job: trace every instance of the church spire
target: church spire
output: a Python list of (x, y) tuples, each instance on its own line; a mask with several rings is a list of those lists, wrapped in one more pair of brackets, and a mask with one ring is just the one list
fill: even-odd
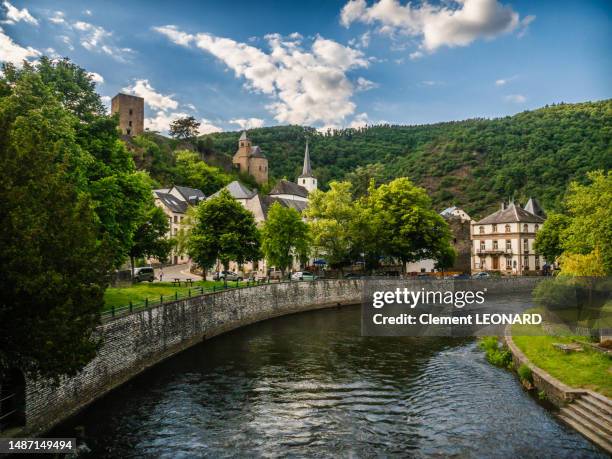
[(302, 175), (299, 177), (312, 177), (312, 172), (309, 153), (308, 139), (306, 139), (306, 144), (304, 158), (303, 168)]

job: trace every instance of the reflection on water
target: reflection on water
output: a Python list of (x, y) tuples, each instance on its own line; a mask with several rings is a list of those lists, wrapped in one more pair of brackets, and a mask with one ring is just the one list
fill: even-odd
[(84, 426), (86, 441), (93, 457), (212, 457), (261, 456), (370, 457), (374, 456), (535, 457), (605, 457), (598, 449), (556, 419), (528, 396), (509, 372), (488, 365), (472, 340), (456, 338), (361, 338), (359, 308), (350, 308), (305, 313), (267, 321), (212, 339), (177, 356), (128, 383), (55, 430), (54, 434), (72, 435), (76, 426)]

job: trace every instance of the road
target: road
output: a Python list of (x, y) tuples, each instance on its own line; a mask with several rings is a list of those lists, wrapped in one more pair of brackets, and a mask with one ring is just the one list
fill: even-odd
[(167, 282), (172, 281), (176, 278), (183, 280), (190, 278), (195, 281), (198, 281), (202, 279), (202, 277), (195, 274), (189, 273), (189, 264), (178, 264), (176, 265), (166, 266), (162, 269), (158, 268), (155, 270), (156, 282), (159, 282), (159, 275), (163, 270), (163, 281)]

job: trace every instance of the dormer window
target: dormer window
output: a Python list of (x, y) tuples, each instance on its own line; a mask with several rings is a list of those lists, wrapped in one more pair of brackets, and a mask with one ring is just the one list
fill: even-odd
[(510, 225), (505, 225), (505, 231), (506, 233), (510, 233), (511, 232), (511, 228)]
[(523, 232), (528, 232), (528, 226), (529, 225), (525, 224), (523, 226)]

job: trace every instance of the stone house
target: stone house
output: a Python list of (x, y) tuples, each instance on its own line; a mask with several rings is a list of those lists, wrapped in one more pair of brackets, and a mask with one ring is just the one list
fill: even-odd
[(232, 161), (233, 165), (241, 172), (253, 176), (259, 185), (268, 181), (268, 160), (263, 154), (259, 146), (253, 146), (251, 141), (248, 137), (246, 131), (244, 131), (239, 139), (238, 145), (238, 149), (235, 154)]
[(545, 221), (546, 215), (536, 199), (530, 198), (524, 209), (512, 202), (508, 205), (502, 202), (500, 210), (472, 224), (471, 232), (472, 246), (472, 268), (473, 272), (488, 271), (494, 271), (508, 275), (531, 275), (539, 273), (546, 262), (534, 249), (535, 236)]

